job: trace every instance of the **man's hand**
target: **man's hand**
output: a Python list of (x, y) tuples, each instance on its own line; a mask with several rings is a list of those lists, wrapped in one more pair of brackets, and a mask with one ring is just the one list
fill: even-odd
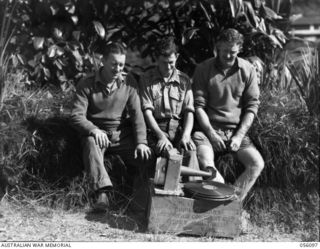
[(139, 157), (140, 158), (143, 160), (147, 160), (151, 158), (152, 152), (151, 150), (147, 145), (143, 144), (138, 144), (136, 147), (135, 152), (134, 150), (134, 155), (135, 159)]
[(226, 150), (226, 146), (222, 138), (216, 133), (211, 133), (210, 137), (209, 138), (212, 145), (214, 151), (217, 152), (221, 152)]
[(232, 137), (230, 141), (230, 150), (234, 152), (238, 151), (240, 147), (241, 143), (243, 139), (243, 136), (237, 135), (236, 135)]
[(183, 135), (179, 143), (179, 150), (183, 149), (187, 151), (192, 150), (190, 151), (196, 150), (196, 147), (190, 136), (186, 135)]
[(171, 143), (168, 138), (164, 135), (158, 140), (156, 147), (156, 154), (160, 154), (166, 150), (167, 151), (171, 150), (172, 148), (173, 150), (173, 147)]
[(106, 133), (103, 131), (99, 129), (95, 129), (91, 131), (91, 134), (94, 138), (96, 143), (101, 149), (103, 148), (107, 148), (109, 147), (111, 143)]

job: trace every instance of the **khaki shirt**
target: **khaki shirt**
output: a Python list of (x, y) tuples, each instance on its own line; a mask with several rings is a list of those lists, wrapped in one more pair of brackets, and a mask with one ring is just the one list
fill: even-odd
[(161, 119), (172, 118), (179, 120), (183, 118), (183, 115), (187, 112), (194, 112), (194, 106), (193, 95), (191, 87), (191, 82), (188, 76), (179, 70), (175, 69), (171, 77), (167, 82), (165, 82), (159, 71), (158, 66), (149, 70), (141, 77), (139, 87), (140, 85), (140, 93), (143, 111), (149, 109), (153, 111), (154, 118), (157, 120)]

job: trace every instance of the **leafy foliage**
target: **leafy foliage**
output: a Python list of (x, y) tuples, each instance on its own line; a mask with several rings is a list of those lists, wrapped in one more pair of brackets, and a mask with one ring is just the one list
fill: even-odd
[[(30, 72), (31, 79), (39, 85), (50, 83), (60, 86), (65, 87), (99, 64), (99, 50), (107, 41), (121, 40), (134, 50), (138, 50), (142, 56), (153, 56), (155, 43), (160, 35), (174, 34), (181, 49), (180, 54), (179, 66), (187, 73), (192, 74), (195, 64), (211, 56), (213, 52), (215, 39), (222, 29), (231, 27), (236, 28), (246, 36), (246, 41), (243, 52), (243, 56), (257, 55), (267, 61), (277, 47), (282, 47), (286, 40), (283, 30), (287, 27), (288, 13), (282, 13), (282, 16), (272, 10), (273, 1), (250, 0), (185, 0), (174, 1), (170, 0), (146, 0), (142, 1), (134, 0), (127, 1), (95, 0), (70, 0), (66, 1), (56, 0), (46, 0), (42, 1), (26, 0), (19, 3), (19, 9), (17, 17), (22, 25), (17, 34), (16, 45), (21, 49), (17, 55), (19, 59)], [(276, 1), (283, 4), (292, 1)], [(129, 71), (132, 65), (127, 65)]]

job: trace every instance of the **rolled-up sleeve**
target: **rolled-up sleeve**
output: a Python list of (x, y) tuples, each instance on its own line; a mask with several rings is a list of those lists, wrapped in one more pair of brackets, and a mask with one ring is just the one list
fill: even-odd
[(127, 104), (128, 111), (132, 122), (134, 135), (136, 142), (136, 144), (147, 144), (146, 129), (146, 127), (143, 114), (141, 110), (141, 105), (138, 90), (138, 86), (136, 82), (133, 78), (128, 75), (127, 79), (127, 83), (130, 87), (129, 92), (129, 96)]
[(199, 108), (203, 108), (206, 107), (207, 103), (208, 92), (207, 89), (207, 83), (204, 77), (204, 69), (200, 66), (202, 65), (198, 65), (195, 70), (193, 77), (193, 81), (192, 86), (194, 98), (194, 105), (195, 109)]
[(192, 89), (190, 80), (188, 79), (186, 83), (186, 91), (182, 109), (184, 113), (189, 112), (194, 112), (194, 101)]
[(76, 94), (75, 92), (73, 106), (71, 113), (70, 120), (71, 125), (83, 136), (89, 136), (92, 130), (99, 128), (92, 123), (92, 122), (87, 119), (88, 99), (89, 92), (90, 90), (88, 88), (84, 87), (85, 81), (85, 80), (81, 81), (80, 81), (76, 89)]
[(140, 79), (139, 86), (140, 90), (141, 106), (143, 112), (148, 109), (149, 109), (153, 111), (155, 110), (152, 99), (147, 82), (148, 80), (148, 76), (147, 78), (144, 74)]
[(260, 92), (258, 84), (258, 81), (255, 69), (252, 66), (252, 68), (249, 75), (243, 95), (244, 105), (243, 111), (246, 112), (251, 112), (257, 115), (258, 109), (260, 102), (259, 100)]

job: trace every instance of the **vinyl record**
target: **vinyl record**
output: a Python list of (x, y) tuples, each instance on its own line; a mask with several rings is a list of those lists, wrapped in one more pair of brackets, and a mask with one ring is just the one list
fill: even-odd
[(230, 196), (223, 198), (218, 198), (212, 197), (214, 198), (209, 198), (201, 197), (197, 195), (193, 195), (195, 196), (191, 196), (195, 199), (201, 200), (212, 201), (226, 201), (233, 200), (235, 199), (235, 195)]
[(201, 180), (199, 181), (188, 182), (184, 184), (184, 189), (192, 195), (204, 198), (213, 199), (211, 198), (219, 199), (223, 199), (228, 198), (234, 195), (235, 191), (234, 187), (232, 186), (217, 182)]

